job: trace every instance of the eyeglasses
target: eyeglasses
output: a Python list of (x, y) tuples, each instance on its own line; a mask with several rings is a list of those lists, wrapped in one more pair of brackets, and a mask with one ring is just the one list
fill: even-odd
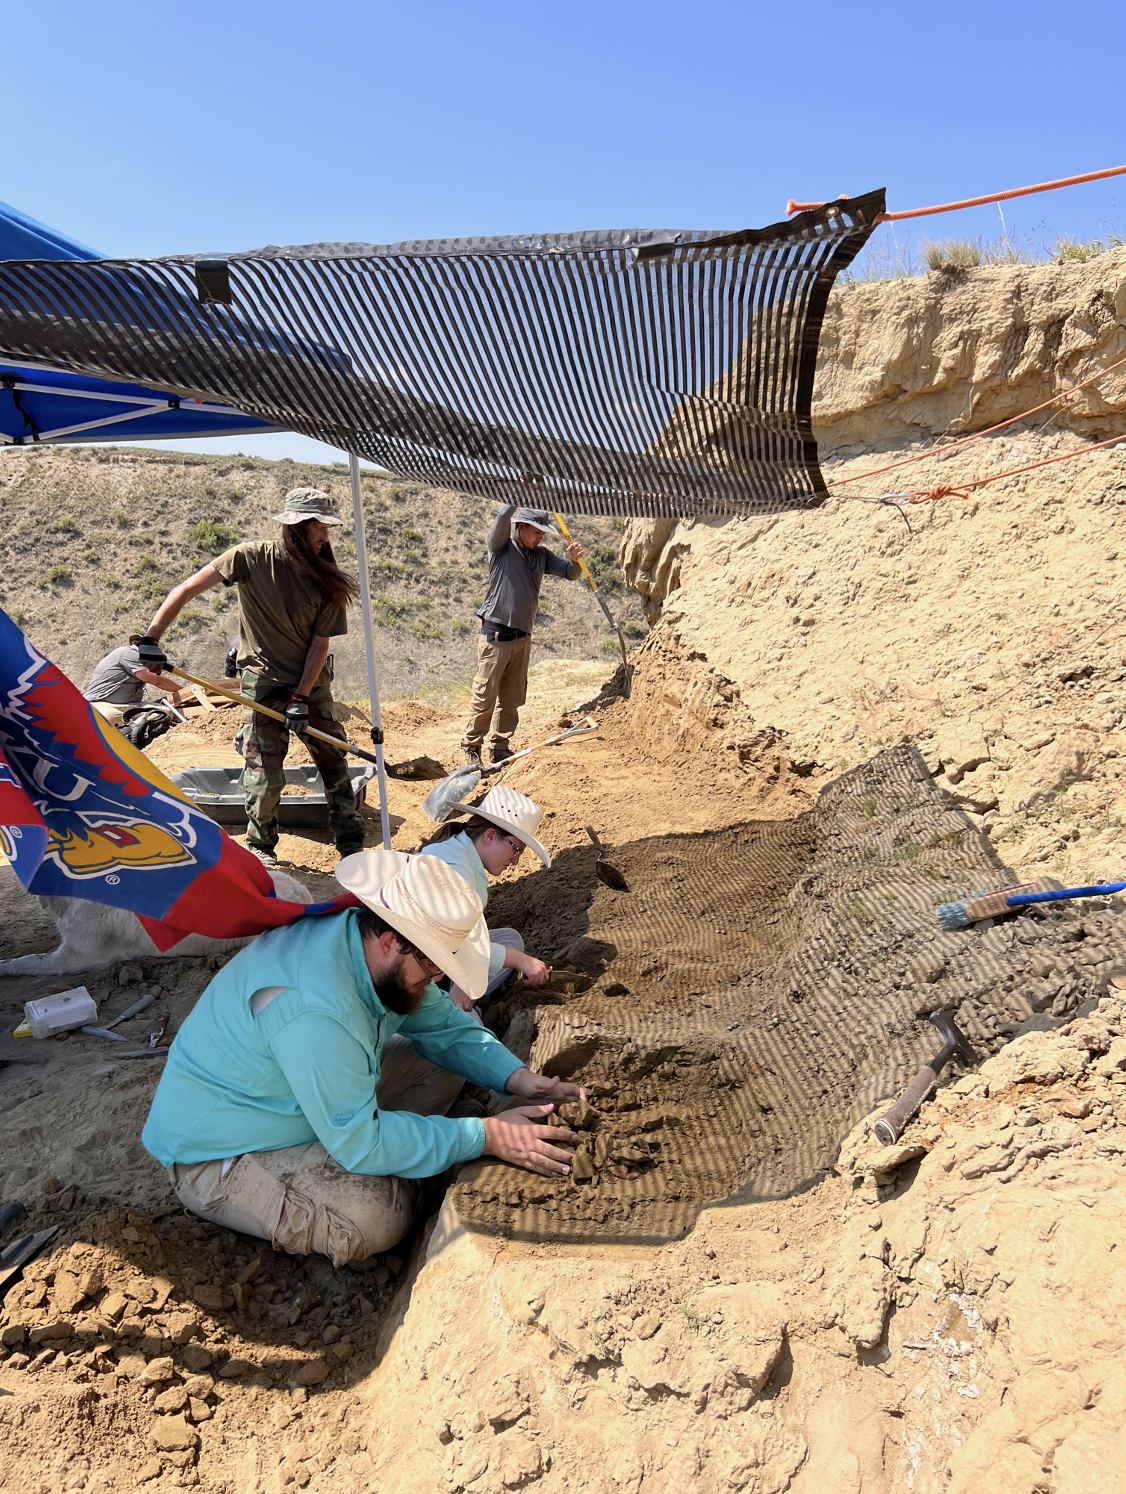
[(514, 853), (514, 860), (518, 860), (526, 848), (525, 844), (500, 831), (501, 838), (506, 841)]
[(412, 955), (425, 974), (432, 978), (436, 978), (444, 975), (441, 967), (423, 953), (415, 946), (401, 936), (397, 936), (397, 944), (403, 955)]

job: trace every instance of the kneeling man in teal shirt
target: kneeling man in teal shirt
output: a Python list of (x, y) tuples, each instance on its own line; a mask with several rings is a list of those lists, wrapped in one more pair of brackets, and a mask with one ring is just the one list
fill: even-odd
[[(555, 1143), (578, 1141), (573, 1132), (542, 1125), (555, 1104), (583, 1098), (580, 1086), (534, 1074), (432, 983), (444, 973), (476, 1000), (488, 981), (490, 947), (479, 896), (457, 872), (437, 858), (369, 850), (342, 859), (336, 878), (365, 905), (339, 914), (307, 918), (259, 937), (217, 974), (176, 1036), (141, 1139), (170, 1173), (175, 1194), (193, 1213), (225, 1227), (265, 1239), (291, 1254), (325, 1253), (337, 1265), (389, 1249), (401, 1239), (413, 1219), (421, 1179), (486, 1154), (545, 1175), (569, 1174), (571, 1153)], [(465, 1080), (530, 1102), (484, 1119), (445, 1117)]]

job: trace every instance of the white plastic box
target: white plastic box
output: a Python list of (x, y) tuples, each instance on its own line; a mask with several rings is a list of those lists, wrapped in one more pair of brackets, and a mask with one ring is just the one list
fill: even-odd
[(34, 1038), (41, 1039), (97, 1022), (97, 1006), (84, 985), (63, 992), (29, 1001), (24, 1004), (25, 1017)]

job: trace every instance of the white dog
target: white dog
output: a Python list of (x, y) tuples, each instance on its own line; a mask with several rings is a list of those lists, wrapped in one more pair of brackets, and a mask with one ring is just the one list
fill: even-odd
[[(87, 900), (63, 897), (39, 897), (40, 904), (54, 914), (62, 942), (55, 950), (0, 962), (0, 976), (73, 973), (128, 960), (157, 957), (191, 957), (236, 950), (251, 942), (249, 938), (220, 939), (193, 933), (169, 950), (159, 951), (137, 917), (132, 912)], [(288, 874), (277, 870), (269, 872), (279, 898), (308, 905), (316, 900), (304, 885)]]

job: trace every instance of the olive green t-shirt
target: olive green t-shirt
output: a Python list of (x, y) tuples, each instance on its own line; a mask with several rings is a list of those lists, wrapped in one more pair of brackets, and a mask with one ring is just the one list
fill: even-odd
[[(224, 552), (212, 562), (227, 586), (238, 585), (240, 645), (237, 664), (281, 685), (297, 685), (303, 672), (306, 656), (314, 636), (331, 637), (347, 634), (346, 609), (331, 602), (312, 578), (299, 574), (288, 563), (279, 542), (246, 542)], [(324, 673), (319, 682), (328, 682)]]

